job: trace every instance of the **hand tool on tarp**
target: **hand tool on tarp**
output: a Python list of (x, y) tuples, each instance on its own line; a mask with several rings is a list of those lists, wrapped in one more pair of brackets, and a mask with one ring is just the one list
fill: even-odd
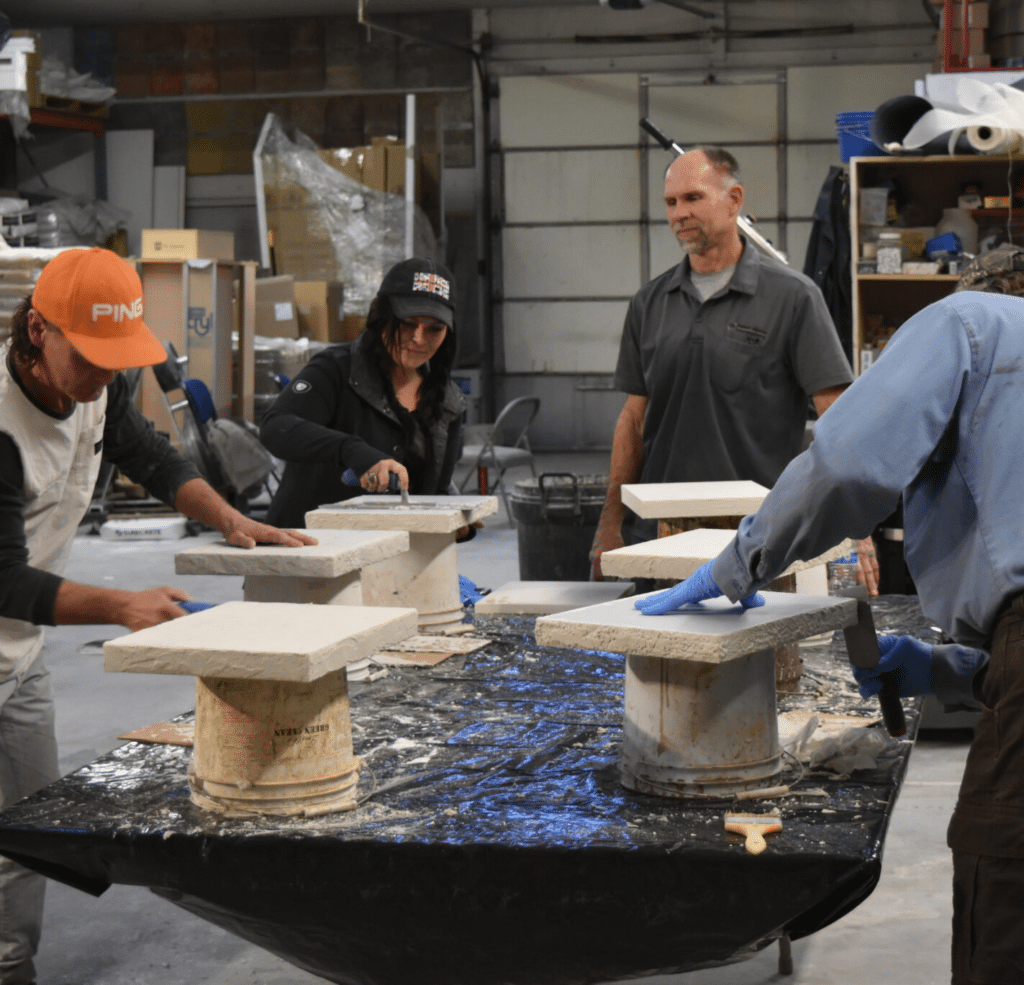
[[(379, 510), (383, 509), (444, 510), (458, 509), (462, 511), (467, 524), (471, 523), (471, 515), (477, 504), (473, 503), (422, 501), (410, 501), (408, 489), (402, 489), (397, 473), (390, 471), (387, 492), (391, 494), (400, 493), (400, 501), (367, 502), (348, 505), (343, 501), (338, 508)], [(346, 469), (342, 477), (343, 483), (350, 486), (360, 486), (360, 480), (352, 469)]]
[[(737, 215), (736, 222), (743, 234), (749, 238), (753, 244), (763, 252), (784, 264), (788, 264), (788, 257), (753, 228), (752, 224), (748, 218), (742, 215)], [(686, 150), (679, 144), (672, 140), (647, 118), (643, 117), (639, 122), (640, 127), (652, 136), (664, 149), (673, 151), (677, 156), (682, 156)]]
[[(843, 630), (850, 662), (857, 668), (869, 670), (877, 665), (881, 657), (871, 609), (869, 603), (867, 590), (863, 585), (836, 590), (835, 594), (855, 599), (857, 603), (857, 623)], [(878, 694), (885, 726), (892, 737), (904, 736), (907, 731), (905, 717), (898, 693), (896, 675), (893, 670), (879, 675), (883, 687)]]

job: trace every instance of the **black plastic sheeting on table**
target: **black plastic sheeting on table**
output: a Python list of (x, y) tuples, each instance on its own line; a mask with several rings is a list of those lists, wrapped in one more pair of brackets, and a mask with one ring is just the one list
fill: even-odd
[[(743, 801), (681, 801), (633, 793), (618, 785), (624, 660), (620, 655), (537, 647), (531, 619), (477, 619), (475, 631), (493, 641), (482, 650), (429, 668), (391, 669), (388, 677), (350, 689), (355, 752), (365, 759), (357, 810), (318, 817), (226, 819), (192, 805), (185, 780), (190, 748), (129, 742), (0, 814), (0, 852), (97, 895), (111, 883), (137, 884), (329, 981), (357, 985), (567, 985), (686, 970), (742, 959), (787, 933), (794, 938), (812, 933), (844, 915), (870, 895), (879, 877), (885, 831), (906, 768), (911, 742), (893, 742), (875, 769), (844, 777), (786, 771), (777, 781), (826, 795)], [(877, 704), (861, 701), (850, 676), (840, 633), (830, 642), (801, 644), (805, 668), (797, 694), (780, 699), (780, 707), (877, 716)], [(724, 832), (723, 812), (764, 813), (780, 806), (784, 828), (758, 857), (745, 852), (742, 837)], [(878, 631), (911, 631), (930, 641), (937, 639), (911, 597), (892, 596), (873, 603)], [(917, 726), (920, 702), (906, 702), (911, 737)]]

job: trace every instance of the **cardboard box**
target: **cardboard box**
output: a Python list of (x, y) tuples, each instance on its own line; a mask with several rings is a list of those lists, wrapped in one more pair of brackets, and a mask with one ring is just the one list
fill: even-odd
[[(969, 45), (966, 55), (976, 57), (987, 53), (987, 42), (985, 29), (971, 29), (968, 33), (968, 41)], [(952, 33), (952, 52), (955, 60), (961, 60), (964, 54), (962, 30), (954, 29)], [(937, 37), (937, 49), (941, 54), (945, 49), (945, 32), (938, 32)]]
[(312, 340), (323, 342), (338, 342), (343, 340), (343, 324), (345, 316), (344, 303), (344, 284), (339, 281), (295, 281), (294, 288), (295, 302), (300, 334)]
[[(990, 27), (989, 8), (989, 3), (984, 0), (974, 0), (967, 5), (968, 28), (984, 29)], [(952, 25), (957, 29), (961, 29), (963, 25), (963, 8), (960, 2), (953, 4)]]
[[(202, 380), (208, 386), (219, 416), (230, 416), (233, 404), (232, 331), (234, 327), (233, 306), (233, 263), (226, 261), (206, 264), (196, 267), (185, 262), (140, 261), (139, 272), (142, 281), (145, 321), (160, 341), (172, 343), (180, 356), (187, 356), (186, 373), (188, 377)], [(168, 433), (176, 441), (176, 428), (153, 373), (147, 370), (143, 375), (140, 393), (140, 405), (144, 415), (161, 431)]]
[(296, 301), (294, 279), (291, 275), (280, 275), (273, 277), (257, 279), (255, 283), (255, 299), (256, 311), (255, 316), (256, 334), (261, 336), (299, 338), (299, 326), (296, 308)]
[(141, 258), (145, 260), (155, 260), (172, 259), (178, 260), (195, 259), (209, 259), (221, 261), (233, 261), (235, 252), (234, 247), (234, 234), (230, 232), (192, 229), (142, 229)]

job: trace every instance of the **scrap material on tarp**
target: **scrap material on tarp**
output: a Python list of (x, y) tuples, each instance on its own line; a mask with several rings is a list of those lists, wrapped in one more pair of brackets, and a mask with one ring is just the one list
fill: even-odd
[[(185, 773), (192, 753), (179, 746), (128, 743), (0, 813), (0, 852), (95, 894), (112, 883), (137, 884), (327, 980), (348, 985), (564, 985), (684, 971), (746, 958), (783, 935), (805, 937), (844, 915), (870, 895), (879, 877), (885, 831), (906, 769), (911, 742), (893, 742), (874, 767), (845, 778), (800, 766), (778, 777), (794, 794), (769, 801), (744, 800), (739, 810), (757, 815), (777, 806), (784, 826), (756, 858), (723, 829), (722, 814), (735, 809), (735, 799), (685, 801), (632, 793), (619, 784), (624, 661), (621, 655), (537, 647), (530, 618), (476, 619), (475, 630), (492, 641), (475, 653), (455, 655), (435, 668), (396, 668), (378, 682), (350, 685), (353, 749), (364, 761), (357, 810), (309, 818), (226, 819), (190, 803)], [(873, 714), (876, 707), (858, 696), (840, 635), (800, 646), (806, 668), (797, 694), (782, 697), (780, 706), (838, 714)], [(931, 633), (913, 598), (893, 597), (873, 604), (879, 630)], [(917, 726), (920, 703), (906, 702), (911, 736)]]

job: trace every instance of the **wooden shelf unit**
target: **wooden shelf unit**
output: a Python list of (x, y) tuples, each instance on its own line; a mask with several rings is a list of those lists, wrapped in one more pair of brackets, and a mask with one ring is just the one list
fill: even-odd
[[(858, 262), (861, 257), (859, 189), (888, 185), (890, 181), (898, 186), (904, 214), (911, 217), (910, 226), (934, 226), (941, 218), (943, 208), (955, 208), (964, 182), (981, 182), (983, 195), (1010, 195), (1011, 178), (1024, 161), (986, 155), (936, 156), (927, 157), (893, 156), (850, 159), (850, 182), (853, 342), (855, 373), (860, 371), (860, 355), (865, 337), (865, 318), (873, 314), (884, 314), (887, 325), (897, 327), (922, 308), (953, 292), (958, 275), (858, 274)], [(976, 218), (982, 238), (985, 232), (984, 220)]]

